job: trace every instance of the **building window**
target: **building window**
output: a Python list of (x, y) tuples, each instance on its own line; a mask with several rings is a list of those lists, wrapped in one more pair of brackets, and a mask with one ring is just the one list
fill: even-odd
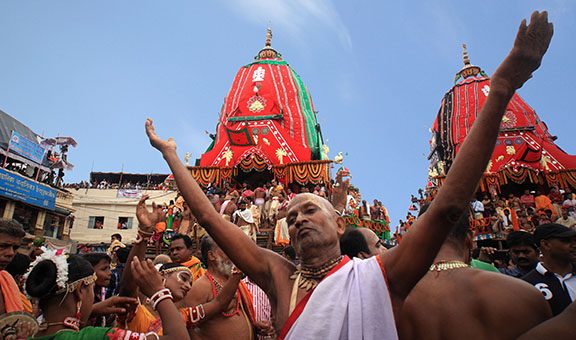
[(104, 216), (90, 216), (89, 219), (88, 224), (88, 228), (91, 229), (103, 229), (104, 223)]
[(132, 229), (133, 217), (119, 217), (118, 219), (118, 223), (117, 228), (122, 230), (131, 229)]
[(61, 238), (65, 217), (48, 213), (47, 213), (45, 218), (44, 225), (44, 236), (56, 238), (60, 239)]
[(28, 205), (23, 204), (19, 202), (16, 202), (14, 212), (13, 219), (21, 223), (25, 231), (29, 233), (34, 235), (34, 231), (36, 220), (37, 220), (38, 210)]

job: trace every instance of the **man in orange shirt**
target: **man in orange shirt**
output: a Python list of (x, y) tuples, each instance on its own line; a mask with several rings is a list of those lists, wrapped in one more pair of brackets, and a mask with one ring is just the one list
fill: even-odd
[(193, 241), (189, 236), (181, 234), (175, 234), (172, 238), (169, 250), (169, 255), (172, 261), (180, 264), (190, 269), (192, 273), (193, 277), (193, 282), (203, 275), (205, 271), (199, 259), (193, 255)]

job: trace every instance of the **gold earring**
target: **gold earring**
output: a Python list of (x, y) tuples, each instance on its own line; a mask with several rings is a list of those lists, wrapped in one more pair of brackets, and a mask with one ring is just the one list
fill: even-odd
[(81, 318), (81, 310), (82, 302), (81, 300), (77, 302), (77, 306), (76, 317), (79, 321)]

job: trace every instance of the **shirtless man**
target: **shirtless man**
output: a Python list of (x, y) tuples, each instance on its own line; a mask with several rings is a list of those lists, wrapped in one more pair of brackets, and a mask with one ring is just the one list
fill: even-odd
[(260, 186), (255, 189), (254, 194), (254, 204), (258, 206), (262, 212), (265, 202), (265, 199), (267, 195), (267, 190), (265, 189), (261, 186)]
[(204, 270), (201, 265), (201, 261), (196, 257), (194, 255), (193, 242), (191, 238), (187, 235), (181, 234), (176, 234), (172, 237), (169, 249), (169, 255), (172, 262), (180, 264), (188, 268), (191, 272), (193, 276), (193, 281), (197, 280), (200, 277), (204, 274)]
[(232, 216), (232, 222), (236, 224), (243, 232), (256, 242), (256, 228), (254, 219), (251, 210), (247, 209), (247, 204), (244, 200), (239, 203), (239, 208)]
[(346, 255), (351, 258), (356, 257), (363, 259), (369, 258), (373, 256), (377, 256), (386, 251), (386, 249), (381, 240), (374, 231), (364, 227), (360, 228), (356, 228), (348, 226), (344, 234), (340, 240), (340, 245), (341, 253)]
[(570, 306), (565, 309), (562, 313), (537, 326), (517, 339), (520, 340), (545, 340), (554, 339), (558, 340), (565, 339), (576, 339), (576, 327), (573, 326), (576, 324), (576, 302), (572, 302)]
[(236, 202), (237, 198), (233, 196), (228, 196), (222, 205), (220, 209), (221, 214), (227, 221), (231, 221), (233, 213), (238, 209)]
[[(335, 338), (346, 339), (350, 336), (367, 339), (397, 339), (394, 316), (400, 317), (404, 300), (417, 283), (427, 272), (449, 232), (465, 211), (491, 156), (505, 109), (516, 89), (520, 88), (539, 66), (552, 36), (552, 27), (547, 20), (547, 13), (534, 12), (529, 26), (522, 22), (513, 49), (492, 77), (490, 94), (457, 156), (442, 187), (438, 192), (427, 213), (418, 220), (399, 246), (381, 255), (364, 261), (340, 259), (339, 239), (346, 227), (344, 219), (335, 212), (327, 200), (311, 194), (299, 195), (290, 202), (287, 219), (293, 244), (302, 262), (299, 268), (274, 252), (258, 247), (235, 226), (221, 218), (178, 157), (173, 139), (163, 140), (156, 135), (151, 119), (146, 122), (146, 131), (152, 146), (159, 150), (170, 167), (185, 199), (200, 222), (233, 262), (268, 294), (275, 317), (275, 328), (281, 332), (279, 338)], [(358, 299), (330, 295), (331, 284), (346, 289), (342, 284), (361, 284), (354, 281), (359, 271), (370, 276), (372, 289), (365, 289), (355, 292)], [(350, 318), (346, 311), (349, 304), (355, 304), (361, 320)], [(358, 294), (374, 294), (378, 300), (360, 299)], [(331, 316), (336, 315), (343, 318), (336, 324)], [(311, 298), (311, 289), (316, 293)], [(309, 314), (320, 310), (317, 314)]]
[[(400, 318), (399, 333), (400, 339), (514, 339), (552, 316), (551, 312), (540, 292), (521, 280), (496, 273), (470, 268), (470, 251), (472, 247), (472, 236), (469, 226), (469, 217), (466, 213), (453, 229), (436, 257), (434, 264), (412, 291), (405, 301)], [(446, 320), (453, 320), (456, 314), (458, 327)], [(427, 205), (421, 209), (421, 217), (425, 215)]]
[[(252, 306), (247, 306), (242, 294), (247, 293), (239, 287), (234, 298), (229, 301), (228, 306), (225, 311), (216, 315), (209, 319), (204, 319), (202, 323), (190, 332), (192, 339), (226, 339), (249, 340), (253, 339), (254, 330), (249, 310)], [(207, 303), (213, 300), (220, 292), (225, 284), (231, 279), (233, 264), (223, 252), (208, 235), (201, 240), (201, 250), (203, 260), (207, 267), (206, 274), (196, 281), (192, 288), (186, 296), (185, 301), (185, 306), (194, 306)]]
[(374, 199), (373, 203), (374, 204), (370, 206), (370, 218), (373, 220), (377, 220), (381, 219), (380, 215), (381, 211), (380, 212), (380, 207), (379, 203), (377, 199)]

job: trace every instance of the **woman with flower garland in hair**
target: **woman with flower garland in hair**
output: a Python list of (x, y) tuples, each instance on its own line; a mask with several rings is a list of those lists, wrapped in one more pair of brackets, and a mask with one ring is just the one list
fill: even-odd
[(43, 315), (43, 321), (35, 339), (53, 339), (57, 340), (68, 339), (104, 339), (108, 340), (125, 339), (189, 339), (188, 333), (175, 305), (171, 293), (163, 285), (163, 279), (150, 261), (140, 261), (136, 258), (132, 263), (132, 278), (138, 285), (143, 294), (150, 297), (153, 306), (160, 314), (166, 335), (162, 336), (152, 332), (146, 333), (138, 333), (116, 328), (102, 327), (82, 327), (93, 312), (95, 274), (89, 262), (79, 256), (65, 254), (60, 252), (48, 250), (33, 262), (26, 281), (26, 291), (31, 297), (39, 299), (39, 305)]
[[(145, 258), (147, 240), (152, 234), (154, 225), (163, 218), (154, 204), (151, 212), (145, 207), (148, 196), (144, 194), (137, 206), (136, 213), (139, 223), (137, 240), (133, 243), (120, 284), (120, 296), (138, 297), (138, 288), (133, 279), (135, 273), (130, 263)], [(211, 302), (190, 307), (179, 308), (180, 319), (186, 323), (186, 327), (191, 331), (213, 316), (225, 310), (230, 302), (234, 297), (239, 283), (243, 276), (241, 272), (235, 272), (232, 277), (223, 287), (221, 292)], [(156, 266), (163, 279), (164, 285), (170, 292), (175, 303), (180, 306), (191, 287), (193, 279), (193, 275), (189, 268), (177, 263), (167, 263)], [(133, 332), (154, 332), (162, 335), (165, 325), (158, 314), (151, 307), (149, 302), (137, 306), (135, 311), (128, 315), (123, 327)]]

